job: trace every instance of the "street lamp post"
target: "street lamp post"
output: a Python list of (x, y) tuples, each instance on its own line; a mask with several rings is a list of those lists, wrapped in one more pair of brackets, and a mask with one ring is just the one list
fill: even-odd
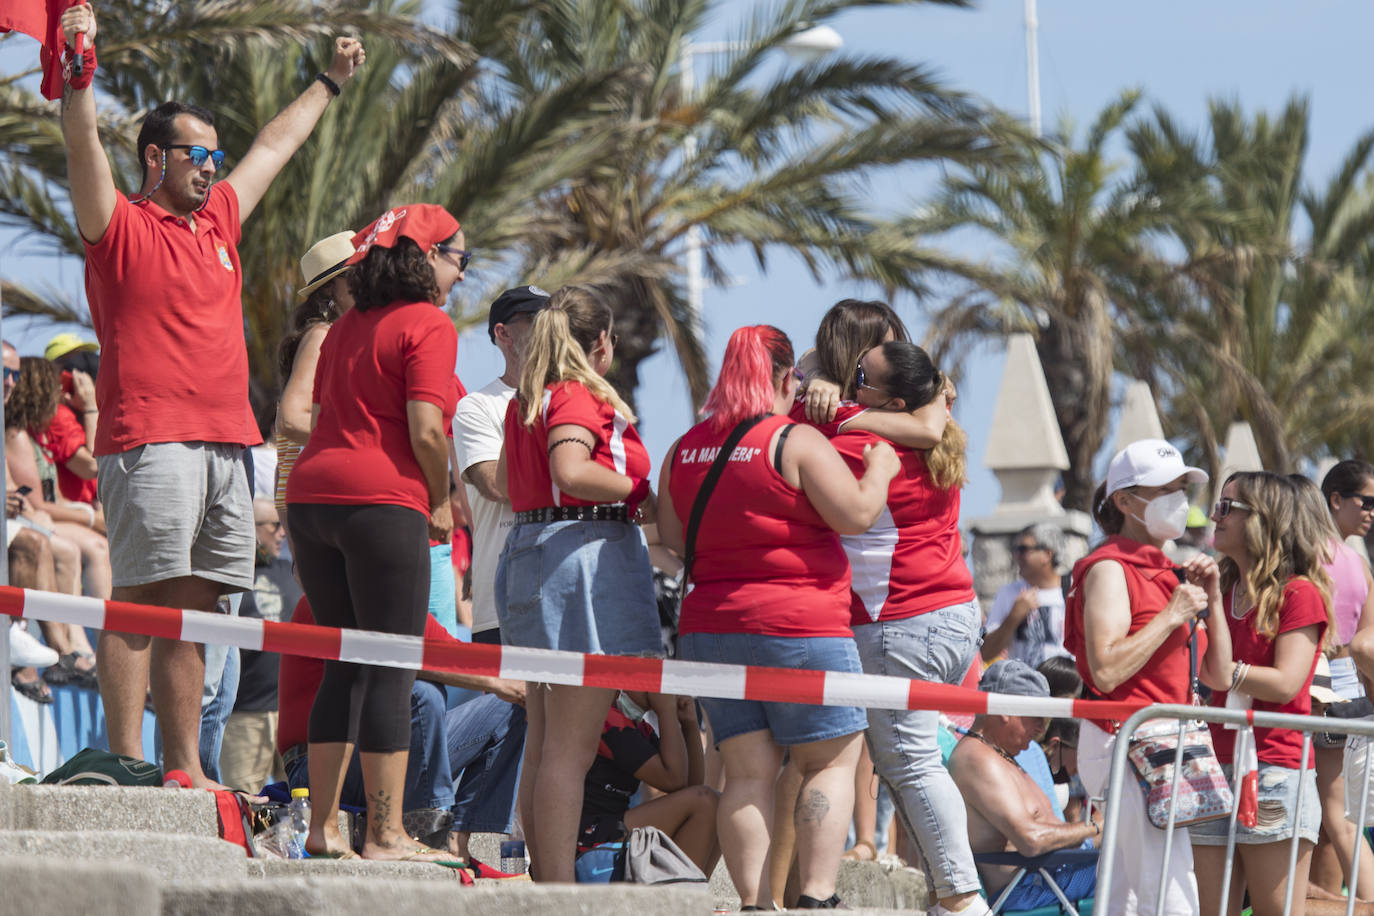
[[(704, 303), (705, 285), (703, 239), (700, 227), (694, 223), (687, 228), (685, 243), (685, 260), (688, 307), (693, 334), (699, 333)], [(822, 25), (800, 31), (783, 42), (781, 46), (788, 56), (803, 62), (814, 62), (839, 49), (843, 44), (842, 36), (831, 27)], [(686, 101), (696, 94), (695, 56), (732, 52), (746, 49), (748, 45), (738, 41), (694, 42), (687, 36), (681, 41), (679, 82), (681, 98)], [(698, 143), (695, 132), (689, 131), (682, 144), (684, 161), (692, 161), (698, 154)]]

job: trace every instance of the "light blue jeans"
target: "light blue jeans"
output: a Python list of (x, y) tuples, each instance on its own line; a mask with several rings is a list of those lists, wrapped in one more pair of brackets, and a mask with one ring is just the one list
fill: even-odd
[[(869, 709), (867, 739), (879, 776), (893, 792), (898, 813), (916, 844), (937, 897), (941, 899), (978, 890), (981, 886), (968, 840), (965, 802), (942, 762), (937, 736), (939, 712)], [(902, 620), (882, 621), (852, 627), (864, 672), (951, 684), (961, 682), (980, 643), (981, 614), (976, 602), (947, 607)]]

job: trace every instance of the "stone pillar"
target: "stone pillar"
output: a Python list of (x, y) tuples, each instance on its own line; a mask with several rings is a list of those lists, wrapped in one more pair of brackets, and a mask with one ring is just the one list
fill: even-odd
[(1055, 496), (1055, 484), (1069, 463), (1042, 368), (1030, 334), (1018, 334), (1008, 338), (1004, 371), (988, 438), (984, 461), (1001, 483), (1001, 499), (990, 516), (968, 522), (968, 530), (972, 536), (971, 563), (975, 588), (985, 611), (1000, 588), (1017, 578), (1010, 544), (1014, 534), (1030, 524), (1049, 521), (1061, 527), (1066, 534), (1066, 555), (1060, 559), (1068, 566), (1085, 554), (1092, 525), (1090, 517), (1079, 511), (1066, 512)]
[(1148, 384), (1140, 380), (1133, 380), (1128, 386), (1124, 396), (1113, 449), (1113, 456), (1132, 442), (1144, 439), (1165, 439), (1154, 399)]

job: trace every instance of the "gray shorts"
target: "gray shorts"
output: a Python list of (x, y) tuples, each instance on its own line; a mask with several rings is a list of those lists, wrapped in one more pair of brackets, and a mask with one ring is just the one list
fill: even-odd
[(253, 585), (255, 542), (252, 501), (240, 445), (189, 441), (188, 443), (147, 443), (121, 453), (98, 456), (98, 490), (105, 511), (114, 587), (130, 587), (192, 575), (222, 584), (225, 592), (250, 590)]

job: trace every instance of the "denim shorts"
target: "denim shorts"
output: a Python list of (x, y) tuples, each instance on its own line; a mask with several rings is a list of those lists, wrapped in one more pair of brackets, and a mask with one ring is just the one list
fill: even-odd
[[(1321, 822), (1321, 806), (1317, 791), (1315, 769), (1300, 770), (1262, 763), (1258, 767), (1258, 824), (1251, 829), (1236, 821), (1236, 844), (1258, 845), (1288, 840), (1292, 838), (1294, 821), (1298, 821), (1298, 837), (1316, 843)], [(1230, 818), (1221, 818), (1190, 826), (1188, 830), (1193, 845), (1225, 846)], [(1294, 818), (1301, 772), (1302, 790), (1301, 812)], [(1233, 783), (1233, 765), (1223, 764), (1222, 768), (1229, 782)]]
[(514, 525), (497, 565), (494, 588), (501, 639), (505, 645), (596, 654), (661, 656), (662, 650), (658, 611), (647, 547), (640, 527), (626, 522), (574, 520)]
[[(861, 708), (709, 698), (701, 698), (700, 702), (709, 718), (716, 745), (730, 738), (755, 731), (769, 730), (776, 745), (788, 746), (823, 741), (863, 731), (867, 724), (864, 712)], [(813, 637), (795, 638), (743, 633), (720, 634), (690, 633), (680, 636), (679, 658), (692, 661), (857, 673), (862, 671), (854, 641), (844, 637)]]

